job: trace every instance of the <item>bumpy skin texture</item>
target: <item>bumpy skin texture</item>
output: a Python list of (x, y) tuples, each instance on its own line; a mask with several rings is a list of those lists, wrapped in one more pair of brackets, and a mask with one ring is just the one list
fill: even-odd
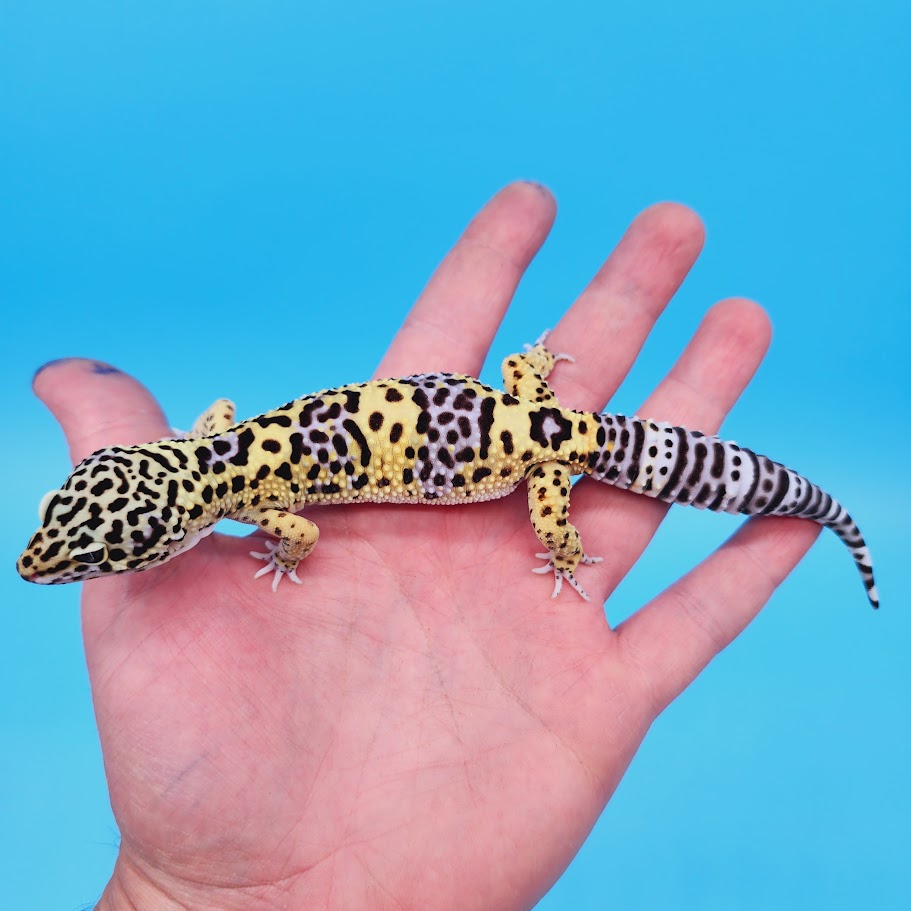
[(187, 438), (99, 450), (77, 466), (61, 489), (47, 494), (40, 507), (42, 525), (16, 564), (26, 580), (45, 584), (78, 581), (111, 573), (138, 571), (163, 563), (197, 543), (224, 517), (256, 525), (279, 540), (253, 556), (266, 562), (256, 575), (273, 574), (273, 590), (285, 575), (300, 583), (296, 568), (318, 542), (318, 526), (294, 512), (310, 505), (361, 502), (461, 504), (499, 498), (527, 481), (530, 518), (548, 563), (534, 571), (554, 572), (556, 596), (564, 580), (587, 598), (575, 576), (579, 564), (600, 560), (584, 554), (579, 532), (569, 521), (571, 477), (584, 473), (606, 483), (670, 502), (747, 515), (776, 515), (808, 518), (834, 530), (851, 550), (874, 608), (879, 605), (868, 550), (856, 524), (836, 500), (796, 472), (736, 444), (660, 422), (562, 409), (545, 381), (557, 361), (568, 356), (551, 353), (542, 340), (503, 362), (504, 393), (467, 376), (439, 373), (361, 383), (316, 393), (235, 425), (233, 403), (220, 399), (202, 415)]

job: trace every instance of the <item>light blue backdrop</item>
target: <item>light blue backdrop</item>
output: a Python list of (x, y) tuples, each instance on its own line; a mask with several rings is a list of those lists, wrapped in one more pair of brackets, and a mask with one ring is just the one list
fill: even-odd
[[(117, 831), (108, 807), (80, 642), (77, 587), (26, 587), (11, 567), (33, 526), (38, 498), (68, 471), (62, 436), (28, 389), (33, 370), (51, 358), (78, 353), (107, 360), (140, 377), (159, 395), (175, 425), (184, 427), (216, 396), (229, 394), (248, 415), (315, 388), (367, 377), (423, 283), (473, 212), (498, 188), (517, 177), (534, 177), (553, 188), (561, 208), (552, 239), (531, 269), (497, 342), (496, 357), (532, 338), (574, 297), (638, 210), (659, 199), (678, 199), (699, 210), (709, 229), (705, 253), (612, 406), (631, 411), (675, 357), (711, 302), (733, 294), (752, 296), (769, 308), (776, 329), (772, 352), (725, 426), (726, 435), (773, 452), (836, 492), (862, 523), (877, 561), (883, 610), (871, 613), (844, 547), (828, 533), (749, 629), (658, 722), (584, 849), (539, 909), (888, 908), (911, 907), (909, 512), (909, 150), (911, 26), (907, 3), (762, 3), (430, 2), (13, 2), (0, 10), (0, 292), (6, 313), (0, 355), (4, 415), (0, 689), (3, 730), (0, 880), (8, 907), (73, 910), (97, 900), (116, 857)], [(731, 533), (735, 520), (679, 509), (609, 607), (620, 618)]]

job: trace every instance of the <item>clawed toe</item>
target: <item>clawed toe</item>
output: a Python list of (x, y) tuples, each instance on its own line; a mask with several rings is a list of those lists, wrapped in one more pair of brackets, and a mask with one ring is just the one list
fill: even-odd
[[(572, 573), (557, 567), (554, 562), (553, 555), (549, 552), (537, 553), (536, 557), (547, 561), (544, 566), (532, 568), (532, 572), (538, 574), (553, 572), (555, 579), (554, 587), (551, 598), (555, 598), (559, 595), (564, 579), (586, 602), (591, 600), (589, 596)], [(603, 562), (601, 557), (590, 557), (583, 555), (579, 563), (588, 564)]]
[(302, 584), (302, 580), (296, 575), (296, 567), (289, 569), (278, 563), (275, 554), (280, 542), (264, 541), (265, 545), (268, 549), (266, 553), (250, 551), (250, 555), (257, 559), (265, 561), (266, 565), (260, 568), (254, 575), (255, 580), (271, 572), (275, 573), (270, 588), (275, 592), (283, 577), (288, 576), (295, 584)]

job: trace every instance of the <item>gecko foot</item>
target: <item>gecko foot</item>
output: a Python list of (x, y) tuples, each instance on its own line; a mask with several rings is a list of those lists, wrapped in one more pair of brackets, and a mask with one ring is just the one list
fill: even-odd
[[(525, 344), (523, 347), (525, 352), (529, 352), (534, 348), (540, 345), (544, 345), (551, 331), (550, 329), (546, 329), (533, 344)], [(566, 353), (555, 353), (551, 352), (554, 363), (564, 361), (574, 363), (576, 358)]]
[[(590, 598), (572, 573), (556, 567), (553, 560), (553, 555), (549, 552), (535, 554), (540, 559), (544, 559), (548, 562), (544, 566), (533, 568), (532, 572), (538, 574), (545, 574), (552, 571), (556, 580), (551, 597), (556, 599), (562, 588), (564, 578), (578, 594), (586, 601), (590, 601)], [(602, 558), (583, 555), (579, 563), (588, 565), (601, 562)]]
[(251, 551), (249, 555), (266, 562), (265, 566), (259, 569), (254, 575), (255, 579), (274, 571), (271, 587), (273, 592), (275, 592), (282, 578), (287, 575), (295, 584), (302, 584), (302, 580), (296, 575), (296, 567), (289, 569), (281, 565), (276, 558), (275, 552), (279, 546), (280, 542), (266, 541), (265, 545), (269, 550), (265, 553)]

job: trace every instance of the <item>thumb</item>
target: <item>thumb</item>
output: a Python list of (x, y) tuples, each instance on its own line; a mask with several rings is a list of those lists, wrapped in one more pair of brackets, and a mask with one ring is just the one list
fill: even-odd
[(60, 424), (67, 440), (73, 462), (77, 463), (96, 450), (110, 445), (128, 445), (160, 439), (172, 433), (159, 405), (150, 392), (138, 381), (116, 368), (100, 361), (81, 358), (67, 358), (46, 364), (38, 370), (33, 381), (34, 392), (49, 409)]

